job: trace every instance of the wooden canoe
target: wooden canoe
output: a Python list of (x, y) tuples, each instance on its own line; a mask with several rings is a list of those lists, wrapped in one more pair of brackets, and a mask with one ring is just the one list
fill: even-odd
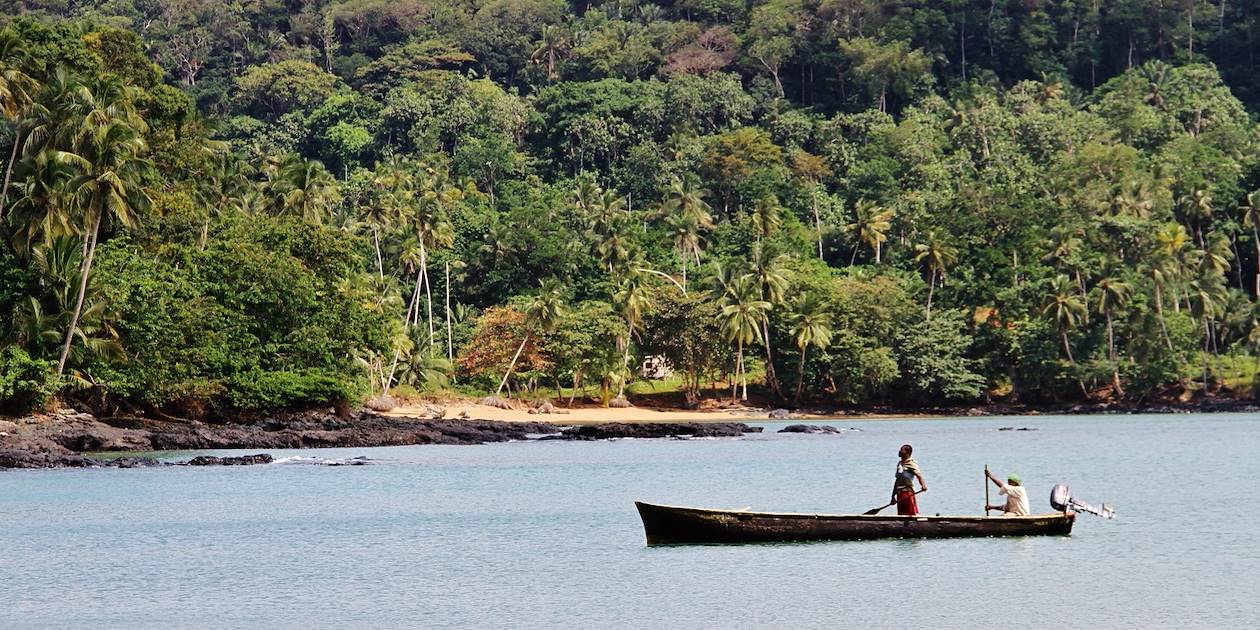
[(636, 501), (649, 545), (809, 541), (822, 540), (859, 540), (889, 538), (922, 538), (1063, 535), (1070, 534), (1076, 516), (1072, 511), (1020, 517), (996, 516), (920, 516), (778, 513), (707, 509), (659, 505)]

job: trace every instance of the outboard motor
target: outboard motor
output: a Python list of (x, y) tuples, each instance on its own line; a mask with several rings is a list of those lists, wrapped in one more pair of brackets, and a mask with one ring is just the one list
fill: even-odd
[(1087, 512), (1108, 519), (1114, 518), (1114, 510), (1106, 504), (1095, 506), (1076, 499), (1071, 496), (1069, 488), (1065, 485), (1059, 484), (1052, 488), (1050, 499), (1050, 504), (1055, 510), (1066, 511)]

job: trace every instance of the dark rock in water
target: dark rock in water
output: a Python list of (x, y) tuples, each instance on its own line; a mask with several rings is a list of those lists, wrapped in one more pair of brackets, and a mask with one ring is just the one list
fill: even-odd
[(769, 411), (768, 417), (773, 420), (786, 420), (792, 418), (792, 414), (789, 410), (780, 408)]
[(0, 469), (9, 468), (80, 468), (100, 465), (98, 461), (88, 457), (62, 450), (30, 450), (19, 448), (0, 449)]
[(198, 456), (184, 463), (184, 465), (191, 466), (230, 466), (264, 464), (268, 464), (273, 462), (273, 457), (269, 454), (264, 453), (235, 457)]
[(782, 433), (827, 434), (841, 434), (842, 430), (832, 426), (826, 425), (811, 425), (795, 424), (783, 428), (777, 432)]
[(552, 439), (577, 440), (596, 440), (618, 438), (657, 438), (687, 436), (696, 437), (736, 437), (746, 433), (763, 431), (761, 427), (752, 427), (743, 423), (645, 423), (614, 423), (573, 427), (563, 430), (561, 434)]
[(1038, 431), (1039, 429), (1035, 428), (1023, 427), (1017, 428), (1008, 426), (1006, 427), (1001, 427), (997, 430), (1002, 431)]
[(148, 457), (122, 457), (103, 461), (102, 465), (110, 467), (122, 468), (127, 469), (131, 468), (152, 467), (163, 465), (158, 460)]
[(1014, 427), (1007, 426), (1005, 427), (1001, 427), (997, 430), (999, 431), (1010, 431), (1014, 430)]

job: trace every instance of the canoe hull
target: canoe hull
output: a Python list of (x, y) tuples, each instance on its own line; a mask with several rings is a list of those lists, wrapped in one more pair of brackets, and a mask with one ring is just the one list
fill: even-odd
[(1044, 535), (1070, 535), (1076, 514), (1069, 512), (1020, 517), (948, 516), (884, 516), (749, 512), (668, 506), (636, 502), (649, 545), (810, 541), (821, 540), (861, 540), (887, 538), (943, 538)]

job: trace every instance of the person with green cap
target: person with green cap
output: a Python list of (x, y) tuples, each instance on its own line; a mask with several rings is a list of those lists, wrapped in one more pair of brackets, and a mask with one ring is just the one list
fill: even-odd
[(986, 505), (986, 510), (1003, 510), (1005, 516), (1029, 516), (1030, 512), (1026, 490), (1022, 485), (1020, 477), (1015, 474), (1009, 474), (1005, 483), (986, 468), (986, 477), (999, 487), (999, 492), (1007, 497), (1006, 504), (1002, 506), (994, 505)]

